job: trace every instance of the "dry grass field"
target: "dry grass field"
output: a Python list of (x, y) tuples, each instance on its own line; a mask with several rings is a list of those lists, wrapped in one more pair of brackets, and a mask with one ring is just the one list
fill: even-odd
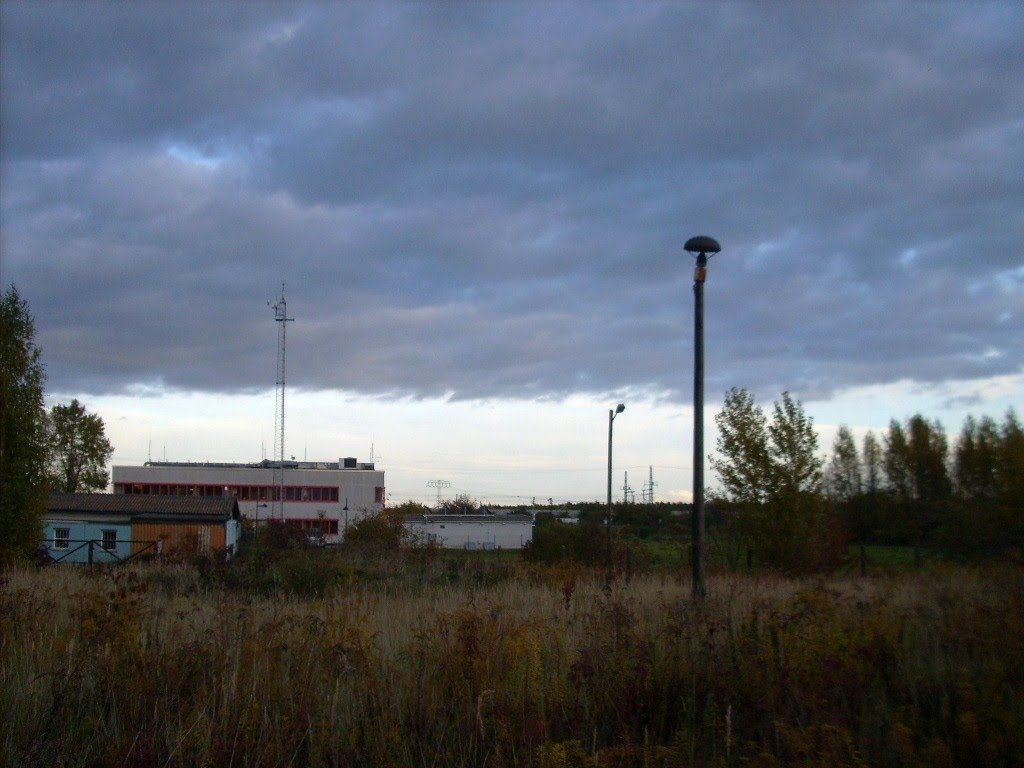
[(504, 561), (490, 566), (463, 561), (430, 578), (410, 566), (375, 572), (325, 560), (318, 567), (341, 570), (327, 587), (313, 590), (250, 589), (190, 565), (144, 565), (100, 572), (72, 566), (9, 571), (0, 578), (0, 764), (11, 766), (1013, 766), (1024, 765), (1024, 579), (1018, 567), (941, 567), (887, 576), (793, 579), (771, 576), (714, 576), (704, 606), (691, 604), (688, 581), (669, 575), (620, 576), (608, 584), (600, 572)]

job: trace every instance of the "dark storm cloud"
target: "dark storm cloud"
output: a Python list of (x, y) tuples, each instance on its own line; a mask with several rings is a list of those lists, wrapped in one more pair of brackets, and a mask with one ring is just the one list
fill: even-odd
[(4, 4), (2, 11), (2, 281), (17, 283), (35, 313), (52, 389), (105, 391), (145, 384), (231, 392), (273, 385), (276, 331), (267, 301), (286, 280), (289, 305), (289, 382), (302, 387), (464, 398), (557, 396), (570, 392), (639, 389), (688, 398), (692, 264), (680, 244), (699, 231), (717, 236), (727, 249), (712, 261), (708, 285), (709, 391), (735, 385), (820, 395), (854, 384), (975, 378), (1021, 370), (1024, 303), (1024, 45), (1024, 15), (1016, 5), (876, 4), (835, 8), (801, 4), (452, 4), (250, 5)]

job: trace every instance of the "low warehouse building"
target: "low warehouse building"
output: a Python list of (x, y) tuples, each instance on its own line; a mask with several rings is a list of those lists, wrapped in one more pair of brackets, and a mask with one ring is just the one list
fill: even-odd
[(51, 495), (43, 521), (44, 535), (40, 550), (55, 562), (115, 563), (142, 554), (187, 556), (222, 552), (230, 557), (237, 548), (241, 530), (241, 517), (235, 498), (135, 496), (117, 494), (60, 493)]
[(504, 514), (475, 514), (457, 515), (435, 514), (403, 515), (403, 524), (409, 532), (422, 538), (426, 542), (447, 548), (480, 549), (524, 548), (532, 539), (533, 518), (527, 513), (508, 513)]

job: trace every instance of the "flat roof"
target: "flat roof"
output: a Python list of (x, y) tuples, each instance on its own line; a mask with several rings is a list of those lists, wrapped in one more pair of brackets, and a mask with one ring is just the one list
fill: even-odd
[[(288, 461), (280, 462), (269, 460), (264, 460), (259, 462), (186, 462), (146, 461), (141, 467), (166, 468), (184, 468), (239, 469), (271, 469), (280, 467), (284, 469), (350, 471), (364, 470), (377, 471), (373, 463), (365, 462), (356, 462), (354, 466), (344, 466), (343, 461), (316, 462), (312, 461)], [(120, 468), (136, 468), (140, 465), (116, 465)]]

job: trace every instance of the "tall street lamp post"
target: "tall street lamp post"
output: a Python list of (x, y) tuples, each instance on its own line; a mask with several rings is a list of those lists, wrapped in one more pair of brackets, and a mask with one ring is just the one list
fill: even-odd
[(704, 346), (703, 319), (704, 311), (703, 292), (708, 258), (721, 251), (719, 243), (715, 239), (705, 236), (697, 236), (689, 239), (684, 246), (685, 251), (697, 256), (694, 279), (695, 313), (694, 372), (693, 492), (692, 531), (692, 569), (693, 595), (695, 599), (702, 600), (706, 594), (704, 558), (705, 505), (704, 500), (703, 413)]
[(625, 404), (619, 403), (615, 409), (609, 409), (608, 434), (608, 458), (607, 491), (606, 527), (607, 551), (607, 563), (610, 572), (612, 566), (612, 535), (611, 531), (612, 511), (612, 452), (613, 422), (616, 416), (625, 410)]

